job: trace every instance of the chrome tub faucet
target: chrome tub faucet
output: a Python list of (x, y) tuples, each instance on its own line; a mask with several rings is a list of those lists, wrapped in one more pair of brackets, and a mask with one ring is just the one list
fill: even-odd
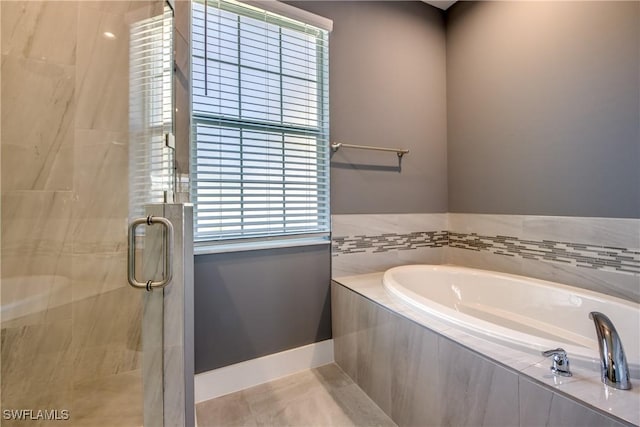
[(567, 377), (571, 377), (570, 365), (569, 360), (567, 354), (565, 350), (560, 348), (544, 351), (541, 353), (545, 357), (552, 357), (552, 365), (550, 368), (553, 374), (562, 376)]
[(594, 321), (598, 342), (600, 359), (602, 380), (604, 384), (618, 389), (625, 390), (631, 389), (631, 383), (629, 379), (629, 371), (627, 362), (621, 341), (616, 329), (610, 319), (605, 315), (599, 312), (594, 312), (589, 313), (589, 318)]

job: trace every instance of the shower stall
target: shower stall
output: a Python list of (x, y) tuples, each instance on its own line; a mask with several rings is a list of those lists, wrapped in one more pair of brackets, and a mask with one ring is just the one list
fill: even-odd
[[(192, 214), (176, 184), (176, 149), (188, 151), (188, 138), (176, 139), (174, 15), (174, 2), (152, 1), (15, 1), (0, 3), (2, 63), (1, 69), (0, 264), (1, 345), (0, 352), (0, 425), (158, 426), (193, 425), (192, 366)], [(130, 286), (142, 282), (141, 290)]]

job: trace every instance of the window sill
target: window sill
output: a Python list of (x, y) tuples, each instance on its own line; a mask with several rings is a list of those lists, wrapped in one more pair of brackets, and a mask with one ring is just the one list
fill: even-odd
[(197, 243), (194, 247), (194, 255), (199, 255), (223, 253), (242, 252), (247, 251), (294, 247), (320, 245), (329, 245), (331, 242), (329, 236), (315, 236), (313, 237), (292, 238), (286, 239), (255, 241), (247, 242), (219, 243), (209, 242)]

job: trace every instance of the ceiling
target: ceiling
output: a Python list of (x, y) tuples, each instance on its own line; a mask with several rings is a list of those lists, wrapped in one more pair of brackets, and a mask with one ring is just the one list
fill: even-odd
[(443, 10), (445, 10), (455, 3), (457, 1), (455, 0), (431, 0), (429, 1), (425, 0), (421, 0), (424, 2), (428, 4)]

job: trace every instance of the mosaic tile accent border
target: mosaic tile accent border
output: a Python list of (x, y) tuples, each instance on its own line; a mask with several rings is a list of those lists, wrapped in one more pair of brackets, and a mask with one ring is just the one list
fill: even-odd
[(364, 235), (332, 237), (332, 257), (360, 253), (380, 253), (398, 250), (412, 250), (420, 248), (439, 248), (448, 246), (454, 248), (477, 251), (487, 251), (493, 254), (542, 261), (563, 263), (579, 267), (631, 274), (640, 274), (640, 249), (632, 249), (608, 246), (603, 246), (545, 240), (538, 241), (509, 236), (488, 236), (475, 233), (460, 233), (445, 231), (424, 231), (400, 234), (388, 233), (368, 236)]
[(388, 252), (394, 250), (412, 250), (425, 247), (437, 248), (447, 246), (448, 244), (448, 231), (423, 231), (401, 234), (387, 233), (369, 236), (363, 235), (336, 237), (332, 237), (332, 256), (344, 255), (358, 253), (377, 253)]
[(546, 240), (539, 241), (522, 239), (509, 236), (484, 236), (484, 235), (448, 232), (448, 245), (453, 248), (458, 248), (479, 251), (488, 251), (494, 254), (508, 256), (519, 256), (527, 259), (565, 263), (579, 267), (618, 272), (640, 274), (640, 250), (606, 246), (602, 246)]

